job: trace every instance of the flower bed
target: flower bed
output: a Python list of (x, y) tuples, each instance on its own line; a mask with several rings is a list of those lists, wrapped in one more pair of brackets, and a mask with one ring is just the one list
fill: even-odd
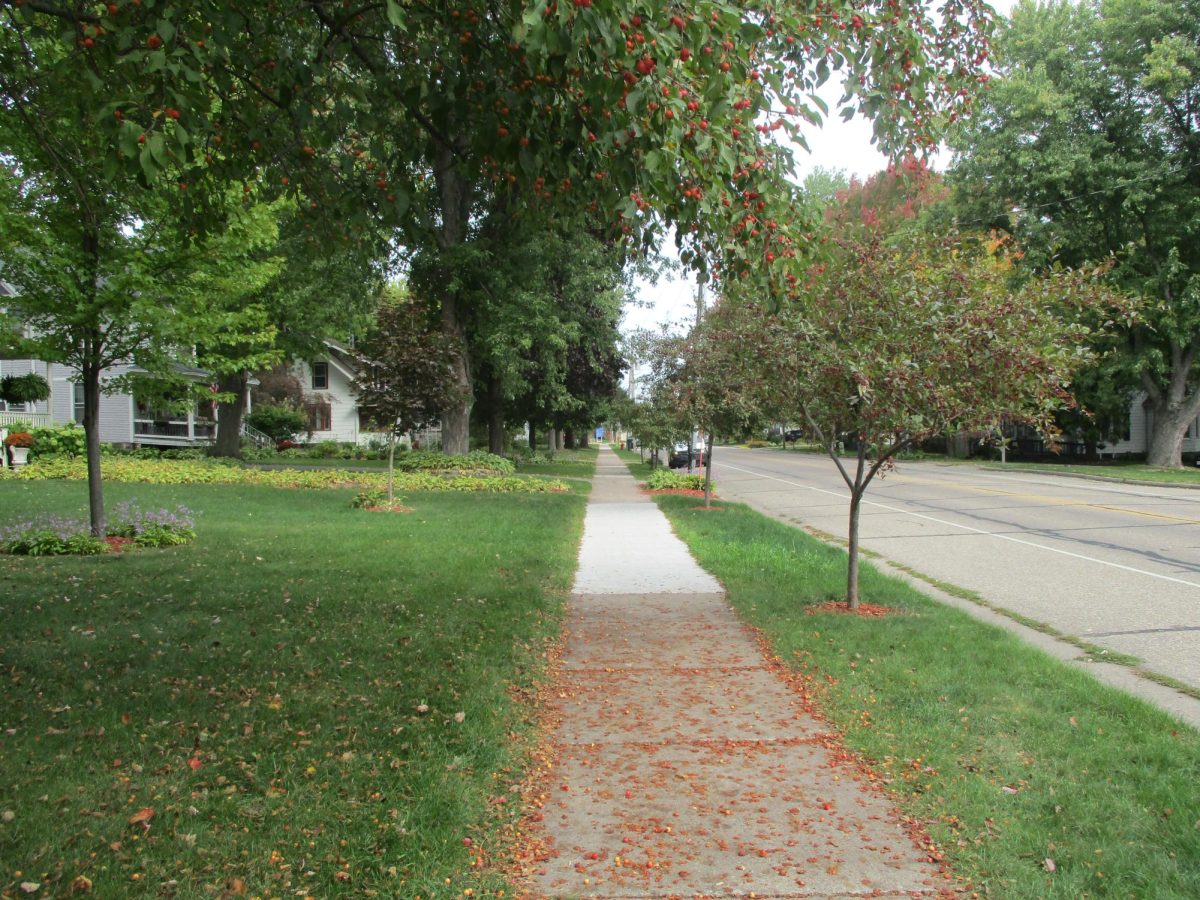
[(41, 556), (66, 555), (95, 555), (132, 546), (146, 548), (172, 546), (185, 543), (195, 538), (194, 521), (189, 510), (182, 507), (176, 509), (140, 510), (130, 500), (117, 507), (112, 514), (108, 541), (92, 536), (89, 524), (81, 519), (56, 516), (41, 516), (11, 524), (0, 529), (0, 552), (16, 555)]
[[(101, 464), (102, 477), (112, 482), (158, 484), (250, 484), (300, 489), (361, 488), (386, 488), (386, 472), (354, 472), (338, 469), (318, 470), (249, 468), (225, 462), (198, 460), (153, 460), (124, 457), (105, 457)], [(561, 493), (569, 490), (566, 484), (557, 480), (517, 477), (509, 475), (453, 475), (424, 472), (398, 472), (395, 476), (395, 489), (402, 492), (437, 491), (503, 493)], [(28, 465), (10, 477), (28, 480), (68, 479), (86, 480), (86, 465), (83, 459), (55, 458)]]
[[(696, 474), (688, 474), (678, 473), (671, 470), (659, 468), (653, 471), (646, 480), (646, 487), (651, 490), (671, 490), (704, 491), (704, 476)], [(716, 482), (712, 483), (712, 490), (716, 489)]]

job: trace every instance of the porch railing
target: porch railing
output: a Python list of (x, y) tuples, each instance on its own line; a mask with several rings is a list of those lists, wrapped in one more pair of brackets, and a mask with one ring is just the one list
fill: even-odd
[(35, 427), (46, 427), (52, 425), (49, 413), (33, 413), (10, 411), (0, 411), (0, 428), (5, 428), (16, 423), (28, 423)]

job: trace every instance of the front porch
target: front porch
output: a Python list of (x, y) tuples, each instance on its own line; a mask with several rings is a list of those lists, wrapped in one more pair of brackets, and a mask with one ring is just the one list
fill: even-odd
[(52, 423), (50, 413), (40, 413), (13, 411), (0, 411), (0, 429), (10, 430), (10, 426), (20, 423), (28, 424), (34, 427), (49, 427)]

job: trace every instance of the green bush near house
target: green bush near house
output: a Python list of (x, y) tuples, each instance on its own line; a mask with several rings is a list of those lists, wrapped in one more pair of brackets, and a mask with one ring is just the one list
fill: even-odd
[(281, 405), (263, 405), (255, 408), (246, 418), (247, 424), (265, 434), (276, 442), (288, 439), (308, 428), (308, 419), (304, 412), (293, 407)]
[(73, 457), (83, 457), (86, 452), (86, 440), (83, 428), (73, 423), (63, 425), (34, 428), (31, 433), (34, 441), (30, 454), (30, 461), (58, 456)]

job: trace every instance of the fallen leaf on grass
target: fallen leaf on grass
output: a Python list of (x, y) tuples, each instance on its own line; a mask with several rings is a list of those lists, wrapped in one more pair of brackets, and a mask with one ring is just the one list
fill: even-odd
[(149, 828), (148, 822), (155, 816), (155, 809), (147, 807), (139, 810), (128, 819), (128, 824), (133, 825), (142, 824), (144, 828)]
[(1046, 872), (1052, 873), (1056, 871), (1056, 866), (1055, 861), (1051, 858), (1047, 858), (1043, 860), (1042, 865)]
[(71, 891), (74, 893), (86, 893), (92, 890), (93, 884), (90, 878), (80, 875), (75, 878), (71, 884)]
[(41, 887), (40, 883), (27, 881), (20, 883), (20, 888), (22, 892), (30, 894), (37, 892)]
[(1001, 789), (1005, 794), (1014, 795), (1019, 793), (1019, 789), (1007, 785), (1003, 785)]

